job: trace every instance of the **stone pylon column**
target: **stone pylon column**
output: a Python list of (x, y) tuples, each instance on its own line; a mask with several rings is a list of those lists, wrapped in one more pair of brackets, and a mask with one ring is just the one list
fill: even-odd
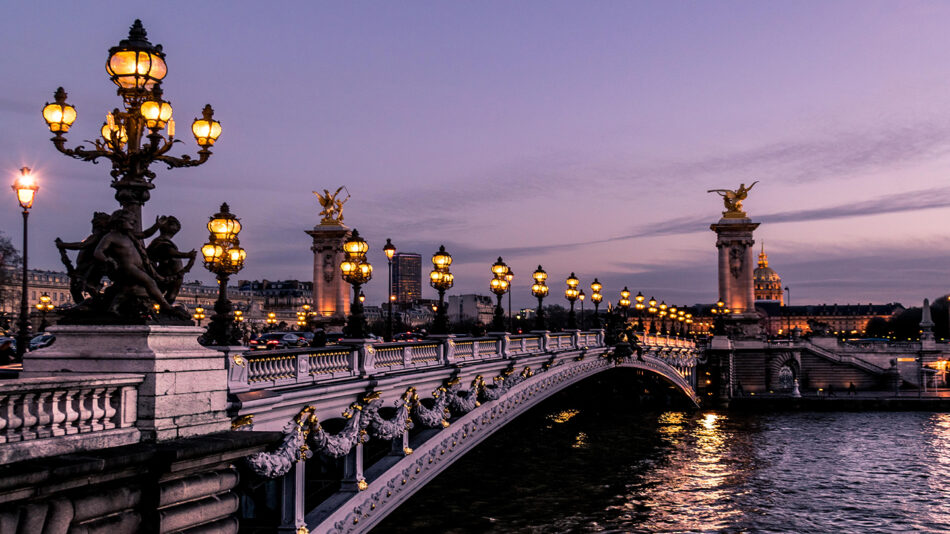
[(317, 314), (317, 321), (326, 324), (344, 324), (350, 309), (349, 286), (342, 278), (340, 267), (344, 258), (343, 243), (351, 234), (351, 230), (342, 223), (322, 223), (305, 232), (313, 238), (311, 249), (314, 253), (313, 274), (313, 309)]
[(719, 297), (735, 314), (742, 315), (755, 313), (754, 281), (753, 277), (755, 266), (753, 246), (754, 245), (753, 232), (760, 224), (745, 218), (724, 218), (709, 227), (718, 234), (716, 245), (719, 251)]

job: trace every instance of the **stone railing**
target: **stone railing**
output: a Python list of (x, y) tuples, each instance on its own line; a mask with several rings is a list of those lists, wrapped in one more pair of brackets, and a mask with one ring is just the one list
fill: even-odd
[(139, 431), (134, 426), (137, 420), (137, 389), (143, 380), (141, 375), (118, 375), (51, 376), (0, 381), (0, 465), (14, 458), (19, 460), (129, 444), (139, 441)]
[(375, 376), (412, 369), (442, 366), (461, 361), (478, 361), (534, 355), (543, 353), (603, 346), (603, 332), (598, 330), (587, 332), (569, 332), (557, 333), (537, 332), (529, 334), (505, 336), (499, 335), (476, 338), (447, 338), (405, 343), (344, 344), (327, 347), (230, 353), (227, 358), (229, 391), (234, 393), (257, 389), (329, 382), (345, 378)]

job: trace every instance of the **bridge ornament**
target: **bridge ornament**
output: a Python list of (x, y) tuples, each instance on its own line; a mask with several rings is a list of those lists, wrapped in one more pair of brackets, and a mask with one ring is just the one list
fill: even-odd
[(309, 450), (306, 444), (307, 438), (317, 419), (313, 416), (314, 406), (308, 405), (301, 410), (285, 428), (285, 436), (280, 446), (274, 452), (252, 454), (245, 459), (246, 463), (254, 473), (267, 478), (276, 478), (287, 474), (295, 463), (311, 457), (313, 453)]

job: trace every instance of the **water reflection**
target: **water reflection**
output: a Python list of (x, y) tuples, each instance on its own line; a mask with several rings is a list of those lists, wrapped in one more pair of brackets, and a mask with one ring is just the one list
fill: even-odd
[(769, 415), (743, 415), (710, 411), (647, 413), (630, 410), (603, 410), (569, 404), (542, 408), (489, 439), (422, 490), (378, 527), (377, 532), (527, 533), (606, 532), (950, 532), (950, 414), (908, 413), (792, 413)]

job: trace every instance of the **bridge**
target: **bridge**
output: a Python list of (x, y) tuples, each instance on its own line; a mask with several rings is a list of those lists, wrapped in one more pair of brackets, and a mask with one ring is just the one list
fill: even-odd
[[(640, 356), (604, 345), (603, 330), (454, 339), (450, 337), (414, 343), (368, 344), (311, 349), (236, 353), (228, 356), (229, 411), (239, 428), (286, 432), (279, 449), (250, 456), (247, 464), (260, 476), (281, 479), (281, 531), (296, 532), (302, 526), (316, 532), (365, 532), (426, 483), (490, 435), (544, 399), (584, 379), (620, 366), (659, 377), (669, 388), (697, 406), (695, 370), (699, 353), (695, 341), (656, 335), (643, 336)], [(342, 459), (342, 474), (335, 489), (315, 507), (307, 509), (304, 496), (313, 493), (313, 479), (306, 474), (307, 459), (314, 455)], [(368, 449), (377, 449), (370, 464)]]

